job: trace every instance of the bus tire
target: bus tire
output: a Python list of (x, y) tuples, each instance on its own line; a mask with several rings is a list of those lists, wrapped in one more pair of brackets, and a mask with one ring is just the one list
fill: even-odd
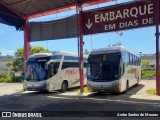
[(67, 90), (68, 86), (68, 82), (67, 81), (63, 81), (61, 87), (61, 92), (65, 92)]

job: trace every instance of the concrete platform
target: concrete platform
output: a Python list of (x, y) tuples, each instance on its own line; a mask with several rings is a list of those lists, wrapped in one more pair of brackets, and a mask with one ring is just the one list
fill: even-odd
[[(134, 87), (133, 87), (130, 89), (129, 89), (128, 93), (120, 95), (114, 95), (114, 97), (118, 97), (118, 98), (122, 97), (130, 99), (149, 100), (156, 100), (156, 101), (160, 100), (160, 96), (147, 94), (146, 91), (146, 90), (151, 89), (155, 89), (156, 83), (156, 81), (154, 80), (141, 80), (138, 86)], [(23, 84), (21, 83), (0, 83), (0, 96), (6, 95), (10, 95), (12, 94), (16, 95), (23, 94), (30, 92), (31, 91), (27, 91), (23, 92), (22, 89), (23, 91)], [(59, 92), (55, 94), (62, 97), (64, 96), (71, 97), (89, 97), (94, 95), (97, 93), (85, 93), (81, 94), (77, 92), (74, 91), (76, 90), (72, 90), (68, 91), (64, 93), (61, 93)], [(106, 94), (101, 95), (103, 96)], [(110, 96), (112, 96), (111, 94)]]

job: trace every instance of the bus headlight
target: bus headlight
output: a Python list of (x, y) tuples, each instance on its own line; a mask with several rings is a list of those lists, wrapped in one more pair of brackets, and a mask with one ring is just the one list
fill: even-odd
[(87, 84), (88, 85), (90, 85), (88, 81)]
[(112, 84), (112, 86), (114, 86), (118, 85), (118, 82), (117, 81), (113, 81)]
[(90, 86), (91, 86), (90, 82), (87, 82), (87, 85)]

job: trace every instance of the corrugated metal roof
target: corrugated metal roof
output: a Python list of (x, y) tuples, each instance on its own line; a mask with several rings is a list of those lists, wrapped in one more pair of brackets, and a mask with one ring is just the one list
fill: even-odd
[(14, 11), (18, 14), (24, 17), (25, 18), (29, 18), (41, 16), (58, 12), (67, 11), (65, 10), (75, 9), (77, 4), (84, 5), (82, 6), (87, 6), (95, 4), (96, 4), (112, 1), (114, 0), (1, 0), (0, 3), (0, 4), (4, 4), (6, 6), (10, 9)]

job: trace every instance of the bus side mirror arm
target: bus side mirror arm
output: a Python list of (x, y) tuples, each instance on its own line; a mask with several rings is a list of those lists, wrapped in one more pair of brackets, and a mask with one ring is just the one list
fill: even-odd
[(85, 59), (83, 59), (81, 63), (81, 68), (85, 67), (84, 66), (85, 61), (88, 61)]
[(48, 70), (48, 68), (49, 64), (53, 62), (54, 61), (49, 61), (45, 63), (45, 69)]
[(45, 70), (48, 70), (48, 64), (46, 62), (45, 66)]
[(45, 63), (45, 70), (48, 70), (48, 67), (50, 63), (50, 61), (49, 61)]

